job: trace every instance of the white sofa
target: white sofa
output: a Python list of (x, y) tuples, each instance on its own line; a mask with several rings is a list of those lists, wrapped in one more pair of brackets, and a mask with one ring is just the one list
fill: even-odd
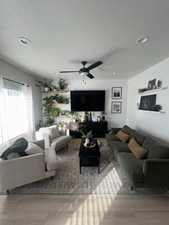
[[(0, 160), (0, 193), (4, 193), (9, 191), (10, 190), (23, 185), (37, 181), (43, 179), (55, 176), (55, 170), (57, 165), (56, 156), (52, 149), (48, 149), (48, 152), (46, 152), (38, 153), (27, 156), (6, 160)], [(38, 142), (34, 142), (42, 148), (43, 146), (43, 141), (36, 141)]]

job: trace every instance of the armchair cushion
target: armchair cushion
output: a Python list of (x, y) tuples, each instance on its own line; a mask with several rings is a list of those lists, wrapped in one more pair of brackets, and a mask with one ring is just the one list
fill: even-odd
[(28, 145), (28, 146), (25, 151), (27, 155), (28, 154), (29, 155), (39, 153), (43, 153), (43, 149), (36, 144), (32, 143), (33, 142), (29, 142)]
[(66, 147), (66, 145), (70, 142), (71, 138), (70, 136), (61, 136), (53, 140), (52, 145), (51, 143), (51, 148), (55, 149), (55, 151), (57, 151), (65, 147)]

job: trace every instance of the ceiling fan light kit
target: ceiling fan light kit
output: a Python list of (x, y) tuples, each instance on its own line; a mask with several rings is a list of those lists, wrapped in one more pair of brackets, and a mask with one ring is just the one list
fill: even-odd
[(91, 70), (101, 65), (102, 64), (104, 63), (102, 61), (98, 61), (94, 63), (87, 67), (86, 68), (87, 61), (82, 61), (81, 63), (83, 66), (80, 70), (76, 71), (60, 71), (60, 73), (73, 73), (77, 72), (82, 76), (86, 76), (91, 79), (95, 78), (94, 77), (90, 72), (90, 70)]

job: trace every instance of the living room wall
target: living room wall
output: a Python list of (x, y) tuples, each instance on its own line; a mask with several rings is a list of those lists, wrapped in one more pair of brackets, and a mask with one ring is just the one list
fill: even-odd
[[(70, 80), (69, 83), (69, 89), (72, 90), (104, 90), (106, 91), (105, 108), (106, 116), (106, 120), (108, 120), (109, 127), (120, 127), (124, 125), (126, 121), (127, 103), (127, 81), (117, 80), (100, 80), (92, 79), (94, 80), (85, 79), (86, 83), (84, 84), (82, 80)], [(111, 91), (112, 87), (122, 87), (122, 100), (119, 101), (122, 101), (122, 113), (118, 114), (112, 114), (111, 111), (111, 101), (112, 103)]]
[(23, 83), (28, 83), (32, 85), (33, 99), (33, 106), (34, 112), (35, 126), (37, 126), (41, 117), (41, 100), (42, 102), (41, 94), (39, 88), (35, 86), (35, 78), (29, 74), (24, 72), (12, 65), (4, 61), (0, 60), (0, 71), (1, 75), (2, 75), (7, 78), (10, 79)]
[(139, 129), (137, 130), (143, 131), (155, 137), (165, 141), (169, 143), (169, 89), (162, 90), (146, 93), (149, 94), (157, 94), (157, 103), (155, 104), (160, 104), (163, 108), (164, 113), (148, 111), (138, 110), (137, 103), (141, 102), (140, 101), (141, 94), (138, 94), (138, 89), (143, 88), (147, 86), (149, 80), (156, 78), (162, 81), (162, 87), (169, 86), (169, 58), (157, 64), (140, 74), (132, 78), (128, 82), (128, 92), (127, 97), (128, 101), (127, 110), (127, 124), (134, 128)]

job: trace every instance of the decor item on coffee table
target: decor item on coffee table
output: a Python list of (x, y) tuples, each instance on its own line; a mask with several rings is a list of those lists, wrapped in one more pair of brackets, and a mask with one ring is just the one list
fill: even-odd
[(79, 159), (80, 173), (81, 175), (81, 167), (98, 167), (98, 173), (100, 173), (100, 151), (99, 146), (96, 139), (93, 140), (91, 144), (91, 146), (85, 146), (84, 144), (84, 140), (82, 139), (80, 147), (79, 155)]

